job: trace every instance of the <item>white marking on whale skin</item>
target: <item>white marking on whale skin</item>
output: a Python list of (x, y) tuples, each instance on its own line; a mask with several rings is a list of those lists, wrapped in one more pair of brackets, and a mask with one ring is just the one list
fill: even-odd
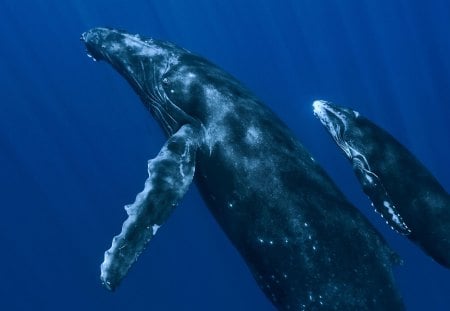
[[(326, 111), (329, 111), (331, 113), (341, 121), (344, 125), (345, 128), (347, 124), (347, 119), (348, 119), (346, 115), (340, 111), (335, 109), (331, 106), (329, 102), (322, 100), (317, 100), (313, 102), (313, 109), (314, 115), (316, 115), (322, 122), (322, 120), (326, 122), (326, 123), (330, 123), (330, 121), (327, 115)], [(359, 116), (359, 112), (353, 111), (353, 113), (356, 117)]]
[[(218, 91), (213, 87), (204, 86), (205, 95), (209, 105), (207, 109), (211, 111), (210, 116), (209, 124), (206, 125), (205, 137), (205, 141), (211, 154), (214, 147), (217, 143), (225, 141), (228, 135), (227, 127), (224, 121), (227, 115), (231, 113), (234, 109), (234, 103), (230, 99), (226, 97)], [(217, 105), (218, 102), (223, 102), (223, 105)]]
[[(313, 110), (314, 114), (327, 129), (339, 147), (343, 150), (347, 157), (351, 158), (351, 153), (348, 144), (344, 140), (341, 133), (345, 133), (347, 129), (348, 124), (347, 117), (342, 113), (332, 108), (326, 101), (321, 100), (317, 100), (313, 102)], [(329, 111), (334, 116), (339, 119), (342, 124), (344, 128), (341, 131), (341, 126), (337, 122), (333, 122), (328, 116), (327, 111)]]
[[(372, 171), (370, 166), (365, 156), (346, 142), (343, 143), (345, 146), (350, 155), (349, 158), (357, 169), (363, 172), (363, 176), (366, 181), (373, 187), (380, 187), (385, 188), (381, 185), (376, 185), (377, 181), (374, 179), (379, 179), (377, 175)], [(395, 207), (391, 205), (389, 201), (384, 200), (383, 205), (387, 213), (388, 219), (386, 219), (386, 223), (389, 224), (392, 229), (399, 233), (402, 233), (397, 229), (393, 227), (392, 222), (399, 228), (403, 228), (405, 232), (410, 233), (410, 230), (398, 212), (396, 212)], [(380, 214), (382, 218), (385, 218), (383, 211), (379, 211), (376, 206), (372, 203), (372, 206), (375, 207), (375, 211)], [(388, 193), (384, 190), (384, 195), (387, 199), (389, 197)], [(370, 196), (368, 197), (372, 200)]]
[(387, 210), (390, 215), (391, 215), (391, 219), (397, 224), (405, 226), (407, 225), (400, 219), (399, 214), (397, 214), (391, 205), (388, 201), (384, 201), (383, 204), (383, 205)]
[[(124, 36), (123, 43), (126, 47), (131, 48), (135, 55), (148, 57), (150, 58), (159, 55), (164, 57), (169, 65), (174, 65), (179, 64), (178, 57), (164, 49), (158, 46), (153, 43), (153, 39), (143, 40), (140, 36), (136, 35), (127, 34), (123, 34)], [(116, 51), (124, 47), (119, 44), (116, 46), (109, 47)], [(167, 71), (167, 68), (163, 69)]]
[(157, 55), (167, 55), (167, 51), (157, 46), (148, 44), (130, 35), (125, 35), (123, 42), (126, 46), (132, 48), (135, 52), (136, 55), (146, 56), (149, 57), (153, 57)]
[(325, 113), (324, 108), (325, 103), (326, 105), (326, 101), (320, 100), (315, 100), (313, 103), (313, 109), (314, 115), (318, 116), (319, 117)]
[[(354, 148), (350, 146), (345, 142), (345, 144), (350, 154), (350, 159), (354, 164), (357, 169), (363, 172), (363, 176), (366, 181), (373, 187), (380, 187), (385, 188), (381, 185), (376, 185), (377, 181), (373, 179), (379, 179), (377, 175), (372, 171), (370, 166), (365, 156), (358, 151)], [(390, 222), (392, 222), (400, 228), (404, 228), (405, 232), (410, 233), (410, 230), (406, 224), (402, 219), (399, 213), (396, 212), (395, 207), (393, 207), (389, 201), (383, 200), (383, 206), (387, 212), (387, 216), (390, 218), (386, 220), (387, 225), (388, 223), (392, 229), (399, 233), (402, 233), (394, 227)], [(375, 211), (380, 214), (382, 218), (385, 218), (382, 211), (379, 211), (372, 201), (372, 207), (375, 207)], [(384, 195), (387, 199), (389, 197), (388, 193), (384, 190)], [(368, 197), (372, 200), (370, 196)]]
[(329, 105), (329, 102), (322, 100), (315, 100), (313, 103), (313, 112), (315, 116), (319, 118), (324, 125), (328, 124), (333, 123), (329, 118), (327, 115), (327, 111), (329, 111), (336, 117), (345, 125), (347, 124), (347, 117), (342, 113), (341, 112), (334, 109)]
[(152, 227), (152, 231), (153, 235), (157, 235), (156, 234), (158, 230), (161, 226), (160, 226), (156, 224), (155, 223)]
[[(188, 67), (184, 66), (175, 73), (173, 73), (173, 75), (171, 79), (170, 80), (177, 81), (182, 81), (181, 85), (181, 89), (177, 89), (177, 92), (181, 92), (181, 94), (188, 94), (190, 91), (190, 87), (193, 82), (197, 79), (197, 75), (192, 72), (188, 72)], [(166, 84), (170, 82), (169, 79), (165, 78), (162, 82)], [(170, 93), (174, 93), (176, 92), (172, 89), (171, 88)]]
[(125, 47), (117, 42), (112, 42), (109, 48), (110, 52), (116, 53), (123, 49)]
[(92, 59), (94, 62), (97, 62), (97, 59), (92, 55), (88, 52), (87, 54), (88, 58)]
[(372, 177), (370, 175), (366, 174), (365, 177), (367, 181), (371, 184), (374, 182)]
[[(347, 142), (343, 141), (341, 146), (340, 146), (344, 151), (347, 156), (353, 163), (355, 167), (364, 172), (372, 172), (371, 168), (365, 156), (356, 149), (349, 145)], [(364, 174), (364, 176), (369, 183), (369, 184), (373, 184), (374, 181), (372, 177), (368, 174)]]
[(182, 91), (184, 93), (188, 93), (190, 85), (194, 82), (197, 77), (194, 73), (190, 72), (188, 74), (184, 75), (180, 73), (180, 75), (182, 75), (181, 79), (180, 77), (179, 79), (183, 81), (183, 85), (184, 87)]
[(261, 143), (261, 131), (255, 127), (253, 126), (249, 126), (246, 133), (245, 140), (248, 144), (253, 145)]

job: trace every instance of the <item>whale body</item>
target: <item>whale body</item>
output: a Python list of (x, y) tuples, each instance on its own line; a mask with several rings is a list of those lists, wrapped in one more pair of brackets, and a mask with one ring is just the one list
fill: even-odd
[(157, 156), (148, 162), (149, 175), (144, 188), (133, 204), (126, 206), (128, 216), (119, 235), (115, 237), (101, 267), (101, 279), (108, 289), (116, 288), (144, 248), (167, 218), (194, 180), (207, 206), (229, 239), (243, 257), (260, 288), (279, 310), (402, 310), (403, 304), (394, 284), (391, 268), (397, 257), (363, 215), (348, 202), (329, 177), (276, 115), (237, 80), (209, 61), (169, 42), (155, 40), (113, 29), (95, 28), (83, 34), (82, 38), (91, 57), (107, 62), (128, 81), (160, 125), (168, 139)]
[(443, 266), (450, 268), (450, 196), (437, 180), (417, 158), (390, 134), (363, 116), (359, 112), (324, 101), (315, 101), (314, 106), (314, 112), (350, 161), (364, 191), (370, 198), (374, 207), (392, 228), (405, 235), (412, 241), (421, 247), (426, 253)]

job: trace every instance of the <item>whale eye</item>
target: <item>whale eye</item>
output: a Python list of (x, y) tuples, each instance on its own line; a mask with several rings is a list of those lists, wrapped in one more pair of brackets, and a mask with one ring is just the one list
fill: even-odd
[(169, 79), (166, 77), (162, 79), (162, 83), (167, 85), (168, 83), (169, 85)]

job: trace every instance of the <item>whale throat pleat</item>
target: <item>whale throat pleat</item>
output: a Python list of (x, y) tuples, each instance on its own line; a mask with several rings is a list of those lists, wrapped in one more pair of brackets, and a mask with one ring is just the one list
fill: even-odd
[(177, 204), (187, 191), (193, 179), (195, 168), (195, 157), (198, 144), (194, 128), (190, 125), (184, 125), (168, 140), (156, 157), (148, 161), (148, 170), (149, 176), (145, 183), (144, 190), (137, 195), (135, 202), (125, 207), (128, 217), (123, 224), (121, 233), (113, 238), (111, 248), (105, 252), (104, 260), (101, 266), (101, 279), (104, 286), (110, 290), (114, 290), (125, 276), (130, 268), (160, 227), (167, 219)]

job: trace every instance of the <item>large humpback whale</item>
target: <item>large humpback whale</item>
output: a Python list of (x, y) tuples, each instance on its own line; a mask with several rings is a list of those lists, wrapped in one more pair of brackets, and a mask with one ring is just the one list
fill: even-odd
[(361, 213), (349, 203), (323, 170), (282, 122), (238, 81), (205, 59), (171, 43), (149, 39), (108, 28), (95, 28), (81, 35), (89, 53), (93, 58), (107, 61), (130, 83), (145, 105), (161, 126), (168, 139), (158, 155), (148, 163), (149, 176), (142, 191), (133, 204), (126, 206), (128, 216), (119, 235), (114, 238), (101, 266), (101, 279), (107, 288), (114, 289), (186, 192), (192, 180), (196, 183), (209, 209), (228, 237), (243, 257), (259, 286), (279, 310), (402, 310), (403, 305), (393, 283), (391, 267), (397, 257)]
[(388, 133), (355, 111), (347, 108), (340, 107), (324, 101), (316, 101), (313, 105), (315, 114), (326, 128), (351, 162), (355, 173), (362, 186), (363, 190), (370, 198), (375, 208), (392, 228), (406, 235), (410, 239), (417, 244), (429, 255), (445, 267), (450, 268), (450, 196), (429, 171), (400, 143)]

